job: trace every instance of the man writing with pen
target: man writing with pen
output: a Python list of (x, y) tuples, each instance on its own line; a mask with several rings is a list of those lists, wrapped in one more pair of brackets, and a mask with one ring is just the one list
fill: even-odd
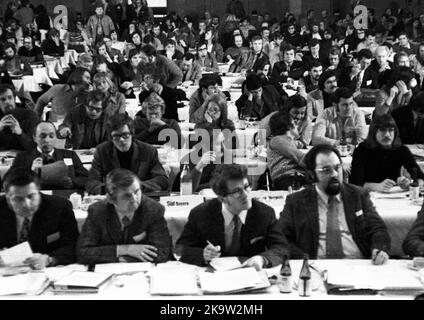
[(239, 165), (231, 165), (223, 164), (216, 167), (211, 183), (211, 187), (218, 197), (192, 209), (189, 215), (188, 221), (177, 244), (182, 250), (181, 262), (195, 264), (201, 266), (206, 265), (214, 258), (222, 256), (238, 256), (245, 266), (255, 267), (257, 269), (272, 267), (281, 264), (288, 254), (287, 247), (287, 241), (278, 226), (274, 210), (270, 207), (251, 198), (250, 192), (251, 188), (247, 176), (247, 169)]

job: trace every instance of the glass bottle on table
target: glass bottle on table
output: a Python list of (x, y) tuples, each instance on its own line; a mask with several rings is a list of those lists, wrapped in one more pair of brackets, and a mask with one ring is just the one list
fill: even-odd
[(309, 258), (308, 254), (304, 254), (303, 263), (299, 276), (298, 289), (299, 296), (306, 297), (310, 296), (311, 294), (311, 274), (309, 264)]
[(190, 195), (193, 193), (192, 186), (192, 177), (190, 172), (188, 163), (186, 163), (183, 165), (183, 169), (181, 173), (180, 180), (180, 195)]
[(409, 187), (409, 196), (410, 200), (416, 200), (418, 199), (420, 194), (420, 189), (417, 174), (417, 168), (413, 168), (412, 170), (411, 179), (412, 177), (412, 182)]
[(281, 293), (290, 293), (292, 290), (292, 273), (288, 258), (286, 256), (286, 258), (283, 263), (280, 270), (280, 275), (278, 283), (278, 286)]
[(342, 133), (342, 135), (340, 141), (340, 155), (343, 156), (343, 157), (348, 155), (348, 146), (346, 136), (346, 132), (343, 128)]

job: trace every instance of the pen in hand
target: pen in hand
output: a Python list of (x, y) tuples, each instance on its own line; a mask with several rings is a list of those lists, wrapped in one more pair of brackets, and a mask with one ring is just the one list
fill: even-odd
[(219, 246), (215, 247), (208, 239), (207, 242), (209, 246), (210, 246), (215, 250), (219, 252), (220, 250)]

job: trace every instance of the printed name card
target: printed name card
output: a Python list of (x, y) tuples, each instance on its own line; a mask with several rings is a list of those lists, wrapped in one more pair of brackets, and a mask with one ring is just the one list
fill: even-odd
[(203, 203), (204, 201), (204, 197), (200, 195), (188, 195), (186, 196), (176, 196), (160, 197), (160, 203), (167, 208), (175, 210), (176, 209), (191, 209), (198, 205)]

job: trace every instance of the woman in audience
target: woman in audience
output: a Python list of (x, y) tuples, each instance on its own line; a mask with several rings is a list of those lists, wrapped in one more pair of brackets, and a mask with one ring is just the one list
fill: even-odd
[(103, 102), (103, 108), (105, 115), (109, 117), (117, 113), (125, 113), (126, 106), (125, 101), (125, 96), (119, 92), (116, 86), (108, 75), (107, 73), (96, 73), (93, 79), (94, 87), (99, 90), (104, 94), (105, 98)]
[(390, 114), (393, 110), (408, 104), (411, 98), (413, 93), (412, 89), (417, 85), (417, 81), (414, 77), (414, 73), (407, 67), (399, 67), (391, 72), (390, 78), (387, 82), (379, 91), (377, 96), (375, 109), (374, 114), (376, 116), (382, 115), (388, 113)]
[[(301, 165), (303, 158), (306, 153), (299, 150), (298, 148), (301, 144), (303, 148), (303, 143), (299, 138), (299, 133), (297, 127), (289, 114), (282, 112), (277, 112), (270, 118), (270, 127), (272, 138), (271, 138), (267, 152), (267, 165), (270, 171), (271, 178), (273, 185), (273, 189), (280, 190), (286, 190), (295, 183), (299, 186), (305, 184), (305, 172)], [(306, 115), (306, 110), (304, 110), (304, 118)], [(306, 116), (305, 121), (309, 121)]]
[(203, 35), (199, 38), (199, 42), (201, 42), (205, 40), (207, 44), (207, 51), (215, 56), (216, 60), (220, 63), (224, 61), (223, 60), (224, 54), (222, 45), (216, 41), (218, 40), (215, 39), (214, 28), (212, 27), (207, 27), (206, 30), (205, 34)]
[(140, 31), (136, 31), (132, 33), (130, 37), (131, 38), (131, 42), (127, 43), (127, 45), (125, 49), (125, 54), (128, 58), (129, 56), (129, 52), (134, 49), (140, 50), (141, 49), (143, 45), (142, 41), (143, 37)]
[(129, 53), (129, 59), (119, 65), (118, 72), (118, 79), (120, 87), (120, 91), (124, 94), (126, 98), (135, 98), (133, 90), (134, 87), (140, 87), (140, 75), (137, 67), (141, 60), (141, 55), (140, 51), (136, 49), (132, 49)]
[(358, 146), (353, 153), (352, 166), (349, 182), (363, 187), (369, 191), (390, 192), (391, 188), (397, 185), (403, 189), (408, 190), (411, 180), (401, 175), (401, 168), (404, 167), (413, 178), (414, 174), (420, 181), (421, 186), (424, 182), (424, 175), (414, 158), (409, 149), (404, 145), (400, 141), (398, 128), (393, 118), (389, 114), (385, 114), (374, 118), (370, 126), (369, 133), (367, 139)]

